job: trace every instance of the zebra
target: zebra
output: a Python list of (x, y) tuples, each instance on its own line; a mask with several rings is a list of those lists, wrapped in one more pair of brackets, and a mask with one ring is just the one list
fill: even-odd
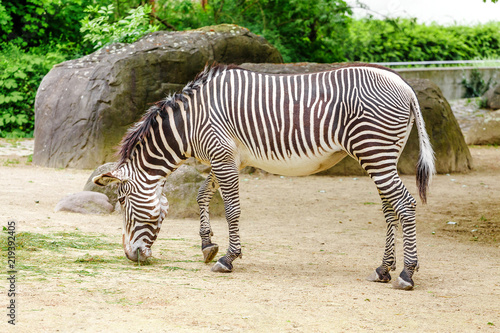
[(232, 272), (234, 260), (242, 255), (238, 224), (240, 216), (239, 185), (239, 170), (246, 166), (253, 166), (275, 174), (290, 176), (310, 175), (330, 168), (348, 155), (357, 160), (372, 179), (379, 193), (387, 226), (385, 249), (381, 265), (367, 278), (371, 281), (387, 282), (391, 280), (390, 271), (396, 269), (395, 232), (400, 222), (403, 234), (404, 268), (392, 286), (401, 289), (411, 289), (415, 286), (412, 277), (418, 268), (415, 217), (416, 201), (401, 181), (397, 171), (397, 163), (414, 122), (418, 131), (420, 151), (416, 169), (416, 181), (421, 201), (425, 204), (429, 185), (435, 171), (434, 156), (415, 92), (396, 72), (381, 66), (357, 63), (325, 72), (291, 75), (266, 74), (243, 69), (234, 65), (218, 65), (208, 66), (180, 91), (152, 105), (139, 122), (132, 127), (122, 139), (117, 166), (113, 171), (94, 177), (93, 182), (102, 186), (118, 182), (117, 193), (124, 212), (123, 245), (126, 256), (133, 261), (142, 261), (151, 256), (151, 246), (155, 240), (168, 210), (168, 202), (162, 191), (166, 178), (191, 156), (210, 167), (211, 171), (199, 190), (197, 198), (200, 214), (200, 235), (205, 263), (211, 263), (218, 251), (218, 245), (211, 242), (212, 232), (209, 219), (209, 202), (218, 189), (222, 195), (229, 232), (229, 245), (226, 253), (212, 267), (213, 272)]

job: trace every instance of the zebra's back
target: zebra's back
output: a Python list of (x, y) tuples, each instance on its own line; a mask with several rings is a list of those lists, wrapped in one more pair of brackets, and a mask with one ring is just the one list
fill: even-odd
[(273, 173), (288, 175), (306, 175), (329, 168), (348, 154), (356, 158), (365, 155), (374, 149), (383, 150), (384, 145), (392, 148), (385, 152), (397, 159), (400, 151), (394, 148), (394, 144), (404, 145), (407, 127), (410, 121), (410, 103), (413, 93), (410, 87), (396, 74), (384, 69), (369, 67), (348, 67), (332, 71), (297, 75), (277, 75), (257, 73), (240, 69), (226, 70), (216, 77), (200, 91), (202, 99), (207, 102), (201, 106), (203, 110), (210, 113), (210, 120), (224, 143), (237, 151), (241, 166), (252, 165)]

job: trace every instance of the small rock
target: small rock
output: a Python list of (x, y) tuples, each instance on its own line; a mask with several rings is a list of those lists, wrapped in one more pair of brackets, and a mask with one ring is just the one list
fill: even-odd
[(102, 165), (96, 168), (90, 176), (87, 181), (82, 191), (90, 191), (102, 193), (106, 195), (109, 199), (111, 205), (115, 206), (118, 200), (116, 192), (117, 184), (111, 184), (107, 186), (99, 186), (93, 183), (92, 179), (97, 176), (111, 171), (115, 169), (115, 163), (111, 162)]
[(83, 191), (76, 193), (67, 195), (59, 201), (55, 208), (55, 212), (62, 211), (66, 211), (78, 213), (83, 214), (110, 214), (113, 210), (113, 206), (109, 202), (108, 197), (104, 194), (96, 192), (88, 191)]

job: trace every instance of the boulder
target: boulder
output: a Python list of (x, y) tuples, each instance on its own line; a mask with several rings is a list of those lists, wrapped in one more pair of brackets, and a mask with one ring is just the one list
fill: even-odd
[[(429, 80), (423, 79), (408, 79), (407, 81), (416, 92), (428, 133), (436, 155), (436, 168), (438, 173), (466, 172), (472, 169), (472, 158), (457, 121), (439, 87)], [(337, 68), (343, 64), (320, 64), (308, 63), (286, 64), (245, 64), (240, 65), (244, 68), (252, 70), (275, 74), (290, 74), (314, 72)], [(419, 152), (419, 144), (416, 130), (414, 126), (398, 164), (399, 172), (405, 174), (414, 174)], [(347, 157), (332, 168), (321, 173), (328, 175), (362, 175), (367, 174), (354, 159)]]
[(497, 85), (489, 89), (483, 96), (483, 98), (486, 102), (487, 107), (494, 110), (500, 109), (500, 84)]
[[(205, 179), (195, 167), (190, 165), (184, 164), (168, 177), (163, 191), (169, 202), (169, 210), (167, 218), (199, 218), (199, 207), (196, 198), (199, 190)], [(224, 216), (224, 204), (219, 192), (218, 190), (210, 202), (210, 217)]]
[(35, 103), (35, 140), (33, 164), (49, 167), (94, 168), (101, 164), (115, 160), (115, 148), (128, 128), (139, 119), (151, 104), (166, 97), (170, 93), (180, 90), (200, 72), (207, 63), (282, 62), (281, 54), (262, 37), (256, 35), (244, 28), (233, 25), (220, 25), (183, 32), (156, 32), (146, 36), (132, 44), (114, 44), (79, 59), (68, 61), (55, 66), (43, 79), (38, 90)]
[[(185, 164), (180, 167), (167, 178), (163, 191), (167, 198), (169, 203), (169, 208), (167, 218), (199, 218), (199, 207), (196, 199), (199, 189), (204, 182), (205, 178), (199, 170), (206, 169), (200, 164), (193, 161), (189, 164)], [(117, 203), (116, 184), (110, 185), (104, 187), (93, 184), (92, 180), (95, 176), (114, 170), (115, 163), (107, 163), (96, 168), (85, 184), (84, 190), (98, 192), (107, 196), (111, 205), (116, 207), (117, 212), (121, 209)], [(210, 216), (215, 217), (224, 215), (224, 204), (219, 192), (217, 191), (211, 201), (210, 206)]]
[(94, 170), (88, 179), (82, 191), (90, 191), (97, 192), (105, 194), (108, 198), (111, 205), (115, 207), (118, 200), (117, 194), (116, 192), (118, 184), (111, 184), (107, 186), (101, 186), (97, 185), (92, 181), (94, 177), (114, 170), (116, 163), (112, 162), (109, 162), (98, 167)]
[(114, 207), (110, 204), (107, 196), (101, 193), (89, 191), (83, 191), (76, 193), (67, 195), (56, 204), (55, 210), (56, 212), (61, 211), (65, 211), (78, 213), (83, 214), (108, 214), (114, 211)]
[(500, 110), (496, 110), (498, 111), (493, 111), (482, 114), (482, 117), (476, 117), (466, 133), (466, 140), (468, 144), (473, 145), (484, 145), (491, 144), (496, 145), (500, 144)]
[[(415, 91), (417, 96), (426, 126), (427, 131), (436, 156), (436, 171), (443, 174), (457, 172), (467, 172), (471, 170), (473, 166), (472, 157), (458, 123), (447, 100), (443, 95), (439, 87), (431, 81), (426, 79), (408, 79), (407, 81)], [(415, 173), (415, 166), (417, 162), (419, 149), (418, 136), (415, 125), (399, 161), (398, 168), (401, 173), (408, 174)]]

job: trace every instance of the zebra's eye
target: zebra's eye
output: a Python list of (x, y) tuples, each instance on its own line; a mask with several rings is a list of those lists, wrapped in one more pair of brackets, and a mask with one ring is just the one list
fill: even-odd
[(125, 200), (125, 196), (122, 196), (118, 198), (118, 202), (119, 201), (121, 205), (123, 205)]

